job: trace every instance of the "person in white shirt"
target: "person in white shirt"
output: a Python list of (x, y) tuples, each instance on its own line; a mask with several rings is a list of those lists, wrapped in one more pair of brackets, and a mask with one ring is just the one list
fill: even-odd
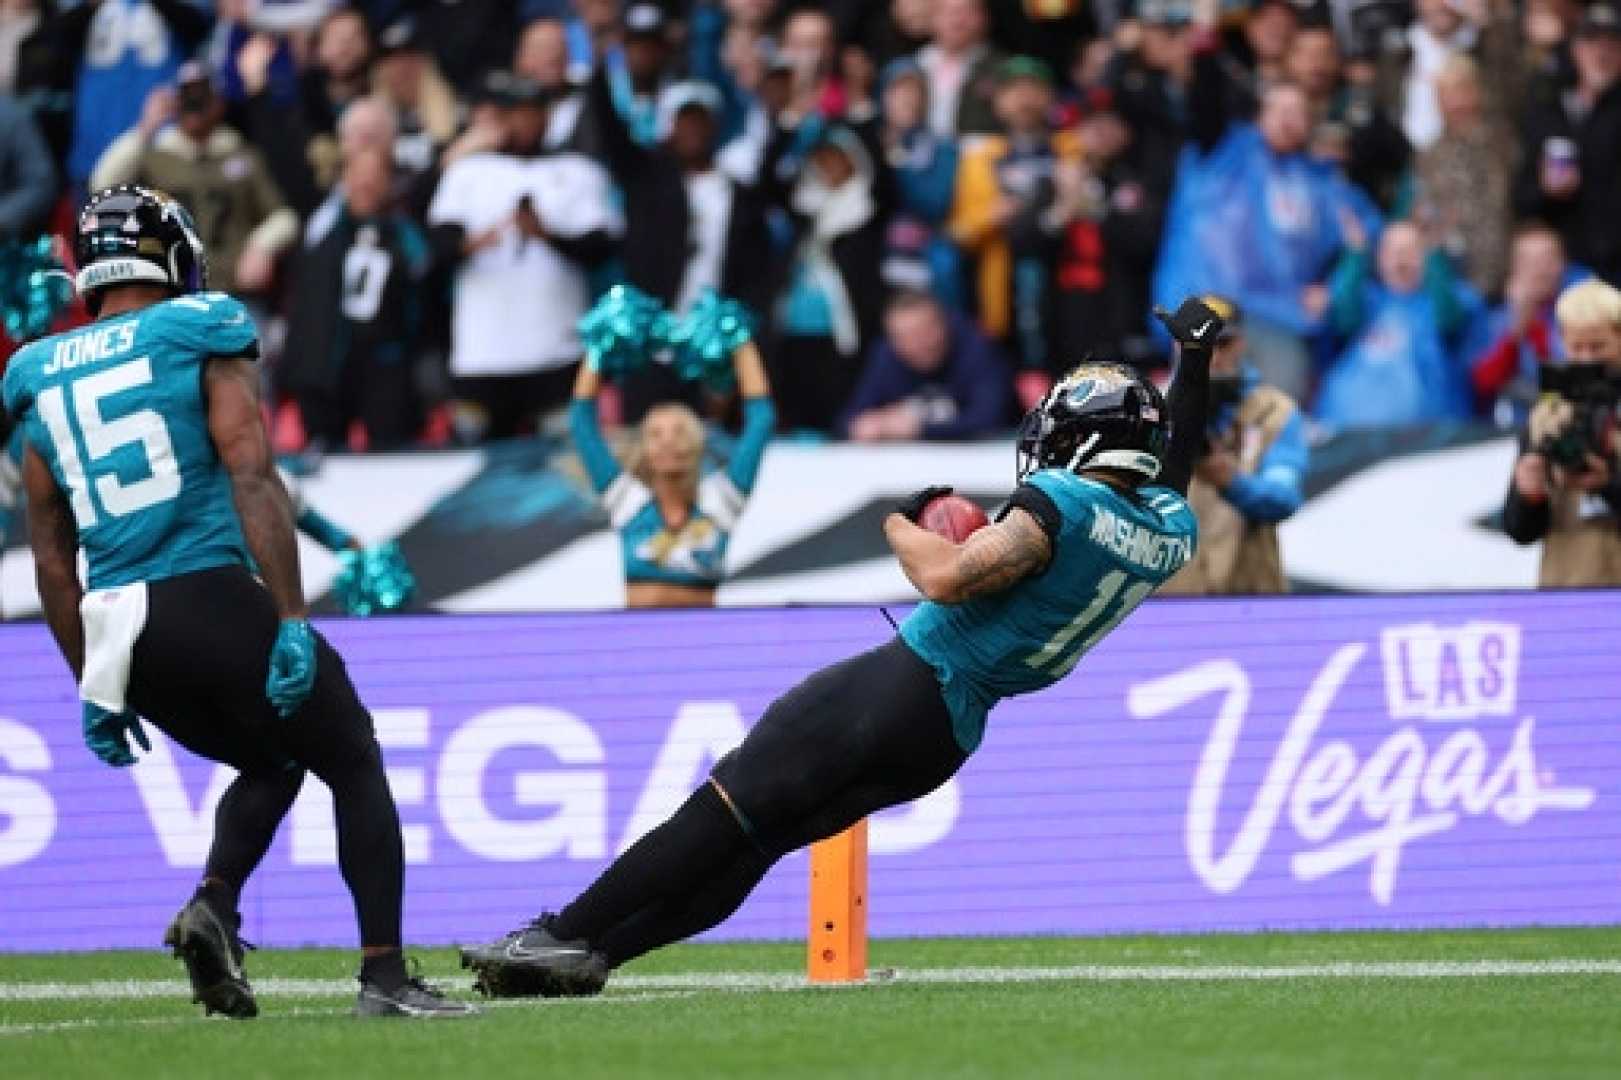
[(624, 225), (611, 197), (611, 181), (600, 165), (578, 154), (546, 152), (544, 144), (553, 94), (529, 79), (514, 77), (504, 107), (505, 141), (500, 151), (472, 153), (456, 161), (445, 171), (428, 212), (437, 250), (454, 252), (457, 263), (454, 285), (450, 370), (455, 386), (457, 435), (469, 443), (528, 432), (538, 414), (568, 402), (580, 352), (575, 325), (588, 306), (587, 270), (613, 252)]

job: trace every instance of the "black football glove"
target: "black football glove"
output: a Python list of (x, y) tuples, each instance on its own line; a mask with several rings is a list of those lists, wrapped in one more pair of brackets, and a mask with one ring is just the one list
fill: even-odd
[(908, 496), (896, 506), (895, 511), (917, 525), (925, 507), (936, 498), (954, 493), (952, 486), (929, 486)]
[(1224, 320), (1199, 299), (1190, 297), (1183, 302), (1173, 314), (1157, 306), (1153, 312), (1170, 334), (1184, 349), (1211, 349), (1226, 325)]

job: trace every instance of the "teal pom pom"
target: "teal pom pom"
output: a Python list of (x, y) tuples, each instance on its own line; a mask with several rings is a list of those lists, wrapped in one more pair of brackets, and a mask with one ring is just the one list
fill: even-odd
[(657, 300), (632, 286), (616, 284), (578, 321), (577, 328), (590, 368), (607, 378), (614, 378), (636, 370), (646, 362), (651, 354), (664, 346), (669, 333), (669, 316)]
[(359, 551), (346, 550), (339, 554), (341, 569), (332, 586), (333, 597), (345, 611), (352, 615), (365, 616), (399, 610), (409, 603), (416, 591), (416, 579), (396, 542), (389, 542)]
[(705, 290), (674, 330), (670, 342), (675, 352), (674, 364), (677, 372), (683, 379), (703, 382), (716, 389), (729, 389), (734, 379), (733, 357), (737, 350), (753, 339), (753, 320), (746, 307), (738, 301), (724, 298), (712, 290)]
[(10, 240), (0, 244), (0, 312), (3, 316), (6, 333), (14, 341), (23, 342), (47, 333), (57, 316), (71, 301), (73, 293), (72, 281), (57, 258), (53, 238), (44, 236), (32, 241)]

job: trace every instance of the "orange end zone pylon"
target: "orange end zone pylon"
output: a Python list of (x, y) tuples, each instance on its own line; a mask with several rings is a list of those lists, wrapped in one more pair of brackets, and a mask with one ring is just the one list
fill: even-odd
[(808, 979), (814, 983), (863, 981), (867, 974), (868, 821), (863, 820), (843, 833), (812, 845), (810, 860), (811, 869), (807, 963)]

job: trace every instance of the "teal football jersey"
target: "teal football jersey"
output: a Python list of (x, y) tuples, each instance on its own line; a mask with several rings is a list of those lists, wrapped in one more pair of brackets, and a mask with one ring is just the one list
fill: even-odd
[(203, 366), (213, 357), (257, 357), (257, 332), (244, 306), (222, 293), (206, 293), (175, 298), (29, 344), (12, 357), (1, 387), (6, 410), (22, 424), (27, 443), (44, 459), (70, 502), (93, 590), (158, 579), (223, 565), (252, 565), (235, 509), (230, 482), (211, 441), (203, 392)]
[(1062, 470), (1050, 469), (1033, 474), (1027, 481), (1051, 498), (1063, 518), (1048, 567), (1003, 592), (956, 605), (923, 602), (902, 625), (901, 636), (937, 672), (960, 746), (969, 753), (980, 745), (989, 709), (1002, 698), (1040, 690), (1066, 676), (1079, 660), (1155, 589), (1191, 559), (1197, 539), (1197, 522), (1184, 498), (1167, 487), (1144, 486), (1132, 498), (1103, 483)]

